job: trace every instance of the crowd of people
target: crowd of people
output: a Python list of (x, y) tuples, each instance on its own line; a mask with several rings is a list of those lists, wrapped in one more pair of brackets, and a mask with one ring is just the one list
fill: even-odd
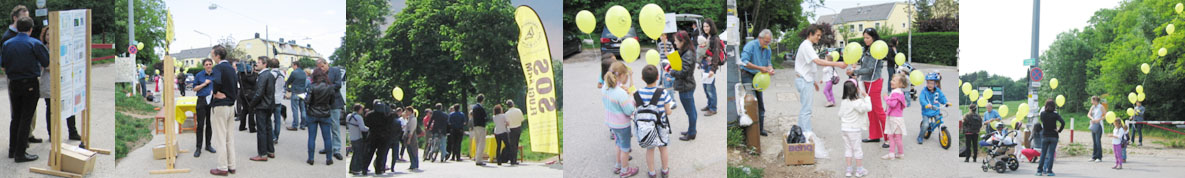
[[(472, 139), (483, 139), (475, 142), (477, 148), (487, 148), (484, 140), (488, 135), (486, 126), (494, 124), (493, 132), (496, 140), (495, 155), (485, 155), (486, 151), (475, 151), (475, 155), (470, 155), (476, 166), (486, 166), (487, 156), (491, 157), (497, 165), (519, 165), (517, 150), (524, 118), (522, 110), (516, 107), (512, 99), (500, 104), (495, 104), (490, 113), (484, 105), (486, 96), (479, 94), (467, 114), (462, 111), (461, 104), (454, 104), (446, 108), (444, 104), (438, 103), (432, 108), (424, 109), (422, 114), (412, 106), (399, 106), (376, 99), (367, 106), (356, 104), (351, 108), (352, 112), (346, 116), (351, 148), (353, 154), (349, 168), (350, 173), (356, 175), (381, 175), (394, 170), (397, 162), (410, 162), (408, 170), (418, 170), (420, 161), (428, 161), (440, 163), (461, 162), (461, 143), (466, 136)], [(372, 166), (373, 171), (367, 169)]]
[[(48, 49), (41, 39), (33, 36), (34, 28), (34, 22), (25, 6), (19, 5), (11, 10), (12, 24), (7, 27), (0, 41), (2, 45), (0, 49), (0, 64), (8, 80), (9, 103), (11, 115), (9, 134), (8, 158), (18, 163), (37, 160), (40, 156), (28, 153), (29, 143), (39, 143), (43, 141), (32, 136), (38, 99), (45, 98), (48, 110), (50, 92), (49, 85), (54, 81), (47, 71), (50, 64)], [(68, 121), (69, 139), (74, 140), (80, 139), (74, 125), (74, 117), (70, 117)], [(45, 123), (48, 132), (50, 128), (50, 112), (46, 112)]]

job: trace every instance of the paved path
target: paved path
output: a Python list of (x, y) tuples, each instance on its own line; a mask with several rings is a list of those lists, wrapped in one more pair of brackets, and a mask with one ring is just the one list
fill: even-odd
[[(615, 163), (613, 140), (609, 140), (610, 134), (608, 128), (604, 123), (605, 111), (603, 107), (601, 91), (595, 88), (600, 72), (600, 63), (595, 50), (591, 50), (571, 56), (564, 61), (564, 80), (565, 120), (564, 125), (566, 150), (563, 155), (567, 165), (564, 171), (565, 175), (576, 177), (603, 177), (612, 176), (612, 169)], [(725, 73), (716, 78), (716, 87), (718, 94), (718, 114), (710, 117), (702, 117), (703, 112), (698, 112), (697, 139), (690, 141), (680, 141), (678, 132), (688, 130), (687, 118), (681, 105), (671, 116), (670, 121), (674, 132), (671, 136), (672, 143), (668, 148), (672, 177), (724, 177), (726, 161), (725, 137), (726, 121), (725, 116), (726, 102)], [(634, 151), (630, 155), (635, 158), (629, 164), (646, 171), (645, 150), (638, 147), (636, 141), (632, 141)], [(638, 60), (627, 65), (636, 71), (632, 77), (638, 87), (645, 86), (641, 79), (641, 68), (646, 65), (645, 60)], [(707, 105), (702, 85), (696, 87), (695, 95), (697, 110)], [(656, 166), (660, 163), (656, 150)], [(644, 171), (637, 176), (646, 176)]]
[[(921, 119), (920, 108), (914, 100), (913, 106), (905, 109), (904, 113), (907, 133), (903, 137), (906, 158), (892, 161), (879, 159), (881, 155), (888, 154), (888, 148), (881, 148), (881, 143), (862, 143), (865, 167), (869, 170), (872, 177), (952, 177), (958, 175), (958, 172), (940, 170), (954, 170), (949, 159), (957, 157), (957, 147), (952, 145), (952, 149), (946, 150), (939, 147), (936, 135), (919, 145), (916, 140)], [(791, 126), (797, 124), (800, 107), (799, 94), (794, 85), (794, 69), (778, 69), (773, 77), (772, 87), (765, 92), (767, 115), (765, 125), (771, 136), (761, 138), (763, 152), (760, 156), (766, 165), (749, 165), (767, 168), (767, 172), (793, 172), (794, 166), (784, 166), (784, 157), (781, 151), (785, 136)], [(844, 146), (840, 129), (841, 122), (838, 115), (838, 101), (842, 95), (842, 82), (832, 89), (837, 100), (837, 107), (825, 108), (827, 101), (821, 92), (816, 92), (814, 96), (812, 124), (816, 135), (822, 140), (823, 146), (816, 148), (826, 150), (828, 158), (817, 159), (818, 163), (812, 167), (817, 171), (828, 172), (832, 175), (843, 175), (845, 166), (843, 154)], [(952, 104), (957, 104), (957, 74), (956, 67), (915, 64), (915, 67), (926, 72), (937, 70), (943, 74), (942, 89)], [(944, 125), (954, 134), (957, 129), (957, 122), (962, 116), (946, 115)], [(949, 112), (958, 113), (952, 107)], [(957, 140), (958, 136), (953, 136), (952, 141)], [(841, 76), (841, 80), (846, 80), (846, 76)], [(889, 83), (886, 76), (885, 86)]]
[[(354, 176), (350, 174), (344, 174), (348, 177), (563, 177), (563, 166), (558, 164), (549, 165), (539, 162), (521, 162), (521, 164), (516, 166), (511, 166), (507, 164), (500, 166), (490, 163), (485, 166), (476, 166), (473, 161), (464, 156), (465, 159), (460, 162), (453, 162), (441, 163), (420, 161), (418, 170), (408, 170), (410, 162), (400, 162), (396, 164), (394, 172), (390, 172), (380, 175), (373, 175), (373, 165), (367, 167), (371, 175), (365, 176)], [(423, 159), (423, 153), (421, 148), (420, 159)], [(389, 165), (391, 160), (384, 164)], [(403, 159), (408, 159), (405, 154)]]
[[(1164, 146), (1146, 141), (1145, 146), (1133, 147), (1129, 146), (1128, 157), (1128, 162), (1124, 163), (1124, 169), (1120, 170), (1109, 169), (1114, 165), (1114, 157), (1109, 140), (1104, 137), (1103, 162), (1087, 162), (1090, 158), (1090, 151), (1091, 143), (1089, 139), (1090, 133), (1083, 131), (1075, 131), (1075, 143), (1083, 145), (1084, 155), (1070, 156), (1066, 154), (1059, 155), (1054, 162), (1053, 169), (1057, 176), (1082, 177), (1172, 177), (1176, 175), (1185, 175), (1185, 169), (1181, 169), (1182, 162), (1185, 162), (1185, 150), (1165, 148)], [(1036, 172), (1037, 163), (1030, 163), (1022, 160), (1018, 170), (1014, 171), (1009, 170), (1003, 173), (997, 173), (993, 170), (983, 171), (980, 162), (972, 163), (963, 163), (959, 157), (957, 167), (961, 177), (1032, 177)], [(1064, 151), (1069, 144), (1070, 131), (1067, 127), (1061, 134), (1058, 149)], [(981, 158), (985, 153), (980, 153)]]
[[(114, 124), (114, 94), (113, 76), (107, 75), (93, 75), (91, 83), (93, 91), (89, 97), (92, 101), (91, 126), (91, 147), (106, 149), (114, 151), (114, 127), (110, 127)], [(39, 159), (35, 161), (22, 163), (14, 163), (12, 159), (7, 159), (0, 161), (0, 172), (4, 172), (6, 176), (21, 177), (53, 177), (48, 175), (33, 173), (27, 170), (31, 167), (47, 168), (50, 146), (45, 120), (45, 105), (44, 100), (39, 100), (35, 117), (37, 124), (33, 133), (35, 137), (43, 139), (44, 143), (31, 143), (27, 153), (38, 155)], [(9, 129), (11, 111), (8, 92), (8, 78), (3, 76), (0, 80), (0, 118), (7, 118), (0, 121), (0, 128)], [(111, 155), (96, 154), (94, 171), (88, 176), (92, 177), (110, 177), (114, 172), (115, 164), (113, 152)], [(81, 141), (66, 140), (67, 132), (65, 120), (62, 120), (62, 137), (63, 143), (71, 145), (79, 145)], [(93, 74), (98, 74), (102, 71), (110, 71), (114, 68), (111, 64), (92, 65)], [(7, 151), (8, 136), (6, 131), (4, 136), (0, 138), (3, 150)], [(81, 124), (81, 119), (77, 119), (77, 124)]]
[[(237, 176), (256, 177), (316, 177), (337, 176), (347, 172), (348, 159), (340, 160), (335, 159), (333, 165), (326, 166), (324, 155), (314, 154), (315, 165), (309, 165), (304, 161), (308, 159), (307, 152), (308, 130), (289, 131), (282, 129), (276, 149), (276, 157), (266, 162), (256, 162), (248, 159), (256, 155), (256, 134), (238, 130), (232, 127), (236, 145)], [(153, 160), (151, 147), (163, 144), (165, 139), (163, 134), (154, 134), (152, 140), (145, 145), (129, 152), (127, 157), (123, 158), (115, 169), (117, 177), (154, 177), (187, 176), (206, 177), (210, 176), (209, 170), (218, 167), (216, 154), (224, 154), (222, 149), (215, 153), (203, 152), (201, 157), (193, 157), (196, 137), (193, 131), (187, 131), (177, 135), (177, 141), (180, 149), (188, 149), (190, 152), (180, 154), (175, 167), (191, 169), (190, 173), (174, 174), (152, 175), (148, 171), (164, 169), (165, 160)], [(319, 132), (317, 133), (317, 150), (324, 148)], [(286, 120), (286, 125), (290, 125), (292, 120)], [(285, 101), (281, 104), (288, 106), (289, 102)], [(342, 128), (342, 137), (347, 132)], [(233, 126), (237, 127), (238, 122), (233, 122)], [(187, 92), (191, 97), (194, 92)], [(185, 124), (193, 124), (191, 120)]]

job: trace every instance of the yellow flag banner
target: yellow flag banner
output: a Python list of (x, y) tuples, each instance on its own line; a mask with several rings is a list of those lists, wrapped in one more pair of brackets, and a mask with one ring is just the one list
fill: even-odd
[(526, 102), (524, 106), (529, 126), (532, 152), (559, 153), (558, 129), (556, 117), (558, 108), (555, 95), (556, 89), (553, 82), (554, 78), (551, 61), (551, 57), (544, 29), (538, 16), (534, 10), (528, 6), (518, 6), (515, 13), (515, 19), (520, 31), (517, 46), (523, 71), (526, 79)]

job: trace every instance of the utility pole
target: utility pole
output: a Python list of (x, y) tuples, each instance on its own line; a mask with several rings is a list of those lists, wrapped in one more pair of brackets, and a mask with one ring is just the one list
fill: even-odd
[[(128, 0), (128, 10), (127, 8), (128, 16), (128, 39), (129, 39), (128, 43), (131, 47), (136, 45), (135, 40), (135, 26), (134, 11), (135, 13), (134, 4), (134, 0)], [(143, 50), (141, 49), (136, 49), (139, 50)], [(166, 54), (168, 53), (166, 50)], [(131, 55), (129, 52), (129, 56)]]

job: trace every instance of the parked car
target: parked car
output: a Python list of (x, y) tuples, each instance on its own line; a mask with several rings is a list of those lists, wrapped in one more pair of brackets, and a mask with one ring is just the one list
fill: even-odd
[(579, 34), (568, 31), (564, 31), (563, 52), (563, 57), (566, 59), (568, 56), (582, 52), (582, 46), (583, 44), (582, 39), (579, 38)]
[(625, 36), (621, 37), (614, 36), (606, 27), (602, 31), (602, 35), (600, 40), (601, 48), (602, 53), (610, 53), (614, 55), (618, 60), (622, 60), (620, 53), (620, 43), (626, 38), (633, 38), (637, 40), (638, 38), (635, 30), (631, 27), (629, 31)]

